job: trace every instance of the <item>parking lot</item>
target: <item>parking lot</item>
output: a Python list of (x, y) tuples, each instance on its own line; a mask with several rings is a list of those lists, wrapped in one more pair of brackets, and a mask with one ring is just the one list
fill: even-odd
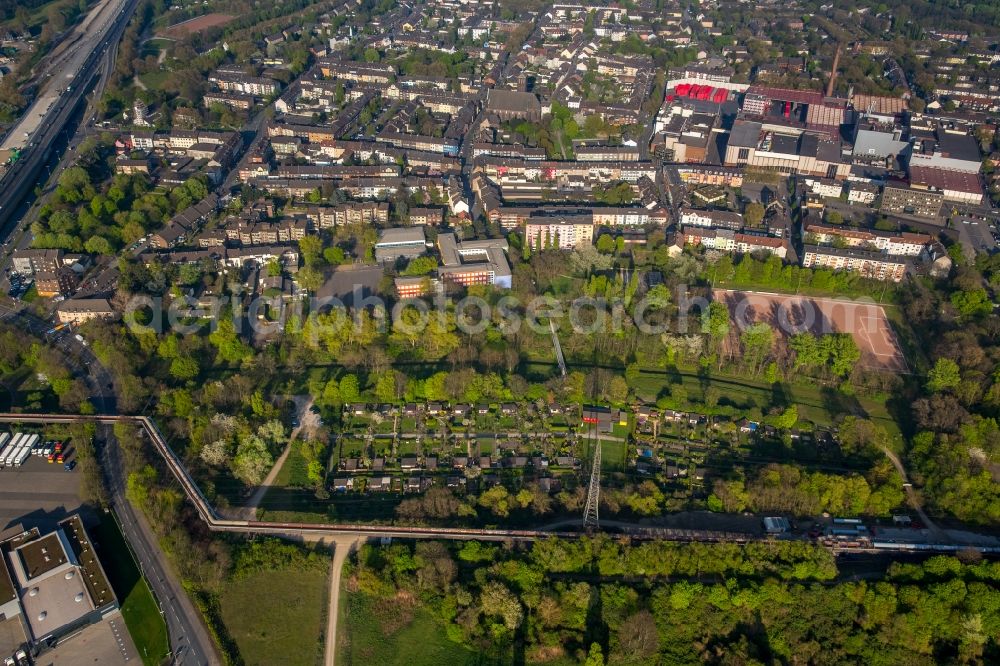
[(997, 233), (988, 221), (967, 217), (961, 217), (953, 220), (953, 224), (959, 233), (960, 242), (967, 255), (974, 256), (978, 253), (985, 253), (993, 251), (997, 245)]
[[(80, 475), (77, 470), (66, 471), (62, 464), (48, 463), (45, 457), (29, 456), (20, 467), (0, 468), (0, 530), (5, 529), (16, 523), (21, 523), (26, 527), (54, 528), (57, 521), (78, 510), (81, 504), (78, 495)], [(76, 459), (70, 446), (69, 461)]]
[(7, 295), (16, 300), (23, 297), (31, 287), (34, 281), (32, 277), (25, 277), (17, 273), (11, 273), (7, 276), (10, 287)]

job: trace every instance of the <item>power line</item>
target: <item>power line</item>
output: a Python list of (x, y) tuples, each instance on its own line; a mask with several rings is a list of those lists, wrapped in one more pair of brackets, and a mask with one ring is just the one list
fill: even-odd
[(594, 437), (594, 430), (591, 426), (588, 432), (588, 438), (593, 445), (592, 467), (584, 515), (584, 528), (589, 529), (597, 529), (599, 525), (600, 481), (601, 453), (600, 440)]

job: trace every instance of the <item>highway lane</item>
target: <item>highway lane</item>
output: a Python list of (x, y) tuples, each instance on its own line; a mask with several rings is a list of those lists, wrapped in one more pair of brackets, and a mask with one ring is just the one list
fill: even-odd
[[(167, 626), (174, 665), (200, 666), (219, 663), (214, 644), (202, 622), (200, 613), (193, 605), (159, 547), (156, 538), (141, 512), (134, 509), (124, 496), (127, 483), (119, 445), (110, 426), (103, 426), (103, 445), (100, 449), (101, 466), (109, 492), (111, 508), (118, 517), (123, 531), (134, 552), (140, 569), (152, 588)], [(111, 375), (96, 358), (88, 346), (83, 344), (67, 331), (61, 331), (58, 335), (63, 343), (72, 347), (87, 369), (87, 380), (95, 406), (101, 413), (115, 413), (115, 397)], [(38, 319), (31, 326), (36, 330), (48, 324)]]
[[(9, 286), (5, 277), (12, 251), (30, 246), (32, 239), (30, 229), (39, 201), (30, 202), (30, 195), (35, 185), (43, 186), (53, 173), (60, 173), (75, 157), (74, 151), (84, 137), (84, 132), (69, 132), (70, 121), (79, 113), (84, 127), (93, 119), (94, 108), (112, 73), (119, 43), (138, 0), (134, 0), (124, 6), (123, 12), (88, 60), (89, 72), (80, 71), (79, 84), (74, 84), (73, 91), (62, 96), (59, 101), (66, 106), (54, 108), (52, 114), (60, 109), (57, 118), (37, 137), (38, 147), (30, 149), (0, 180), (0, 239), (4, 239), (3, 254), (0, 258), (0, 271), (5, 271), (0, 279), (0, 288), (5, 294)], [(80, 110), (80, 101), (86, 98), (87, 83), (93, 78), (93, 67), (100, 67), (101, 76), (85, 109)], [(53, 155), (61, 156), (53, 162)], [(54, 188), (51, 182), (47, 191)]]
[(83, 97), (86, 85), (92, 78), (111, 42), (120, 40), (126, 26), (139, 0), (129, 0), (106, 31), (96, 36), (96, 41), (88, 41), (79, 48), (94, 46), (75, 76), (68, 84), (70, 89), (59, 96), (48, 110), (44, 119), (32, 137), (29, 146), (22, 158), (9, 169), (0, 182), (0, 235), (5, 239), (11, 234), (10, 222), (20, 203), (37, 183), (41, 168), (49, 156), (54, 141), (61, 131)]
[(113, 73), (120, 40), (109, 40), (110, 44), (100, 68), (100, 78), (90, 93), (86, 95), (87, 101), (86, 107), (78, 111), (78, 116), (71, 116), (69, 121), (57, 138), (51, 152), (61, 156), (54, 164), (51, 158), (43, 166), (47, 174), (40, 181), (47, 183), (40, 197), (33, 200), (29, 197), (18, 208), (12, 216), (20, 221), (16, 229), (12, 231), (7, 240), (3, 245), (3, 252), (0, 256), (0, 291), (6, 293), (10, 287), (5, 271), (9, 266), (12, 252), (30, 247), (33, 239), (31, 227), (39, 209), (55, 189), (56, 180), (51, 178), (51, 174), (60, 174), (76, 160), (76, 150), (86, 137), (94, 132), (92, 128), (96, 114), (96, 107)]
[(111, 34), (115, 26), (115, 20), (123, 10), (125, 0), (102, 0), (87, 16), (84, 22), (75, 29), (71, 38), (62, 45), (62, 54), (59, 47), (45, 59), (44, 73), (35, 82), (36, 94), (31, 104), (20, 117), (15, 126), (3, 139), (2, 147), (6, 149), (24, 148), (47, 120), (48, 110), (63, 99), (64, 94), (72, 91), (66, 85), (75, 86), (73, 82), (107, 34)]

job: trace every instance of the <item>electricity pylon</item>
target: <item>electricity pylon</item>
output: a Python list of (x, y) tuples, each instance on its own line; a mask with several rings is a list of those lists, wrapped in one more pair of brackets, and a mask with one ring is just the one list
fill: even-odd
[(592, 459), (592, 467), (585, 508), (584, 519), (584, 527), (589, 530), (598, 528), (599, 522), (600, 482), (601, 452), (600, 440), (594, 437), (592, 428), (587, 436), (594, 444)]

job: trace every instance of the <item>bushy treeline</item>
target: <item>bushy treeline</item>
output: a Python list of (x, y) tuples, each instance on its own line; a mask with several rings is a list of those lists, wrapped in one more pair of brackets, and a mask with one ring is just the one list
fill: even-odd
[[(349, 593), (403, 605), (419, 604), (437, 616), (449, 638), (484, 654), (523, 654), (527, 661), (598, 664), (668, 664), (706, 662), (734, 664), (795, 663), (840, 664), (989, 663), (1000, 657), (1000, 566), (994, 563), (965, 564), (953, 557), (934, 557), (921, 564), (893, 565), (882, 580), (833, 582), (836, 570), (828, 554), (807, 544), (759, 544), (752, 546), (654, 543), (635, 546), (605, 538), (543, 541), (523, 548), (471, 542), (457, 545), (431, 542), (362, 548), (348, 574)], [(383, 613), (374, 619), (388, 642), (408, 623), (411, 614)]]

